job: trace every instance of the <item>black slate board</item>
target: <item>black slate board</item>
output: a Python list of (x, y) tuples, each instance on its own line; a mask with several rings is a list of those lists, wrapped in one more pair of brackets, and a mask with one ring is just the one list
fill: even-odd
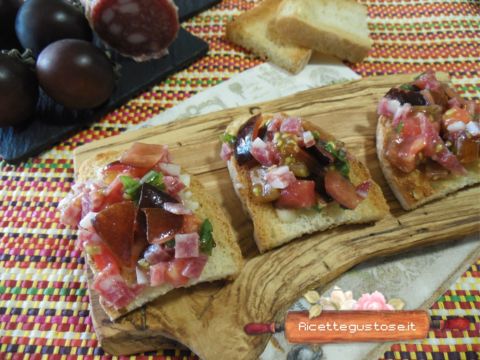
[[(208, 50), (208, 44), (181, 28), (177, 38), (169, 48), (169, 54), (161, 59), (140, 63), (114, 53), (111, 58), (121, 66), (120, 75), (115, 92), (107, 103), (101, 107), (94, 110), (74, 111), (66, 109), (62, 106), (54, 103), (49, 97), (41, 93), (35, 116), (27, 126), (21, 129), (6, 128), (0, 130), (0, 156), (9, 163), (17, 163), (48, 148), (88, 124), (97, 121), (109, 112), (123, 104), (129, 99), (164, 79), (171, 74), (187, 66), (199, 58), (205, 55)], [(188, 19), (199, 12), (220, 2), (220, 0), (176, 0), (175, 2), (179, 8), (179, 16), (181, 21)]]

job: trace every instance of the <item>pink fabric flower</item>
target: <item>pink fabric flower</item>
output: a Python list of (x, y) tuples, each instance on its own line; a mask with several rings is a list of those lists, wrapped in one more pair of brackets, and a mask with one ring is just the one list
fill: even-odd
[(354, 306), (354, 310), (394, 310), (394, 307), (386, 302), (386, 300), (383, 294), (377, 291), (376, 291), (371, 294), (364, 294), (359, 298), (357, 302)]

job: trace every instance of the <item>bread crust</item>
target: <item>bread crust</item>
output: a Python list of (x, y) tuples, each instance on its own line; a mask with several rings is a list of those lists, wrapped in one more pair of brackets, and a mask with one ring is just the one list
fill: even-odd
[(242, 14), (227, 24), (226, 31), (226, 36), (228, 40), (249, 50), (264, 59), (266, 59), (294, 74), (302, 70), (308, 62), (312, 53), (311, 49), (292, 44), (287, 44), (277, 37), (272, 26), (281, 0), (265, 0), (254, 8)]
[(416, 169), (410, 173), (405, 173), (391, 165), (385, 154), (386, 144), (390, 134), (391, 128), (389, 124), (391, 120), (388, 117), (381, 115), (378, 119), (376, 131), (376, 149), (381, 168), (385, 178), (395, 196), (405, 210), (411, 210), (431, 201), (442, 198), (465, 187), (480, 183), (480, 161), (465, 166), (468, 172), (466, 176), (461, 176), (449, 175), (446, 179), (433, 180), (429, 179), (421, 170)]
[[(348, 163), (350, 167), (350, 181), (356, 186), (367, 180), (372, 181), (367, 197), (353, 210), (343, 208), (337, 203), (331, 203), (319, 212), (312, 210), (295, 210), (296, 216), (295, 221), (285, 222), (280, 219), (274, 206), (270, 203), (263, 204), (255, 202), (250, 190), (250, 178), (247, 168), (239, 166), (234, 155), (226, 162), (236, 192), (246, 211), (252, 220), (254, 227), (254, 236), (257, 246), (262, 253), (266, 251), (282, 245), (305, 234), (309, 234), (345, 224), (373, 222), (379, 220), (388, 214), (389, 208), (379, 186), (373, 181), (367, 168), (348, 152)], [(240, 126), (249, 119), (240, 118), (231, 123), (225, 131), (230, 134), (237, 134)], [(319, 131), (322, 137), (329, 139), (334, 139), (334, 137), (308, 121), (302, 120), (306, 127)], [(274, 115), (266, 113), (262, 115), (267, 119)]]
[[(207, 218), (211, 221), (213, 228), (213, 235), (216, 245), (200, 277), (194, 281), (189, 282), (186, 286), (191, 286), (202, 282), (206, 282), (224, 279), (234, 279), (243, 265), (243, 260), (240, 249), (237, 242), (237, 236), (230, 223), (224, 211), (214, 198), (204, 189), (202, 185), (195, 177), (191, 176), (190, 189), (193, 195), (193, 199), (199, 203), (199, 208), (194, 212), (201, 218)], [(102, 307), (112, 321), (168, 292), (175, 289), (172, 285), (166, 285), (155, 287), (149, 287), (139, 294), (137, 298), (125, 308), (121, 309), (116, 309), (107, 304), (100, 296), (100, 303)], [(99, 154), (92, 158), (86, 160), (80, 167), (77, 177), (78, 181), (99, 178), (101, 169), (107, 164), (118, 159), (121, 153), (116, 151), (111, 151)], [(98, 271), (89, 255), (85, 254), (86, 262), (95, 275)], [(90, 286), (90, 291), (95, 292)]]

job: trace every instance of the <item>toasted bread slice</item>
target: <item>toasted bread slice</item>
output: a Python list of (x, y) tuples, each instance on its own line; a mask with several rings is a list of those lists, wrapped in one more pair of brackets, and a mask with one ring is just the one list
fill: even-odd
[(265, 0), (256, 7), (242, 14), (232, 21), (227, 24), (226, 36), (230, 41), (247, 49), (264, 59), (267, 59), (277, 65), (293, 73), (297, 73), (303, 69), (310, 59), (312, 52), (311, 50), (297, 45), (287, 44), (281, 41), (275, 34), (272, 26), (281, 0)]
[[(206, 192), (201, 183), (192, 176), (191, 178), (190, 189), (193, 195), (193, 199), (199, 203), (199, 207), (195, 212), (201, 219), (208, 218), (212, 224), (213, 228), (213, 237), (216, 243), (216, 247), (213, 250), (203, 271), (198, 279), (189, 282), (186, 286), (191, 286), (203, 282), (208, 282), (223, 279), (232, 279), (238, 274), (243, 264), (243, 260), (240, 249), (237, 243), (237, 239), (236, 234), (231, 225), (224, 212), (212, 196)], [(137, 308), (174, 289), (172, 285), (163, 285), (155, 287), (148, 287), (140, 293), (136, 299), (125, 308), (121, 309), (116, 309), (106, 304), (100, 297), (100, 302), (107, 315), (113, 320)], [(112, 151), (97, 155), (96, 157), (89, 159), (82, 164), (77, 175), (79, 182), (99, 177), (98, 170), (107, 164), (118, 159), (121, 153)], [(86, 261), (92, 270), (94, 274), (98, 272), (92, 260), (86, 255)]]
[[(251, 218), (254, 226), (254, 236), (257, 246), (261, 253), (277, 247), (303, 235), (324, 230), (344, 224), (363, 223), (375, 222), (388, 214), (389, 208), (379, 186), (373, 181), (367, 168), (348, 152), (348, 163), (350, 168), (349, 177), (353, 185), (357, 186), (365, 181), (370, 180), (371, 184), (367, 197), (353, 210), (343, 208), (336, 202), (330, 203), (319, 212), (315, 210), (278, 210), (270, 203), (261, 203), (255, 202), (251, 193), (249, 171), (247, 167), (238, 165), (234, 155), (227, 162), (228, 169), (236, 192), (248, 214)], [(230, 124), (226, 129), (226, 133), (235, 135), (248, 117), (238, 119)], [(303, 124), (308, 124), (308, 128), (317, 130), (323, 139), (334, 140), (334, 137), (303, 119)], [(269, 119), (274, 114), (263, 114), (264, 118)]]
[(480, 183), (480, 161), (475, 162), (464, 166), (468, 172), (465, 176), (458, 176), (450, 175), (446, 178), (442, 179), (434, 180), (429, 179), (423, 172), (417, 169), (412, 172), (408, 173), (403, 172), (392, 166), (385, 155), (386, 142), (389, 136), (389, 132), (392, 131), (389, 125), (390, 119), (381, 115), (378, 120), (376, 132), (376, 143), (377, 155), (384, 175), (391, 189), (403, 208), (406, 210), (412, 210), (428, 202), (445, 197), (447, 195), (468, 186)]
[(279, 7), (274, 26), (281, 38), (290, 43), (306, 47), (325, 54), (330, 54), (352, 62), (359, 62), (366, 56), (372, 45), (367, 26), (367, 14), (366, 7), (353, 0), (284, 0)]

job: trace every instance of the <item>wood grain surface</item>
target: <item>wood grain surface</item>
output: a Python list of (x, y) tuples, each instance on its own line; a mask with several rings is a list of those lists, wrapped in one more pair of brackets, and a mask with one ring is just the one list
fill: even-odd
[[(368, 259), (394, 254), (409, 249), (456, 239), (479, 231), (480, 210), (478, 204), (480, 190), (478, 186), (463, 190), (446, 198), (409, 212), (403, 211), (388, 188), (380, 170), (375, 151), (376, 103), (393, 86), (410, 80), (414, 75), (396, 75), (382, 77), (366, 78), (358, 81), (309, 90), (292, 96), (265, 103), (218, 112), (157, 127), (131, 132), (88, 144), (77, 149), (75, 153), (75, 169), (86, 159), (106, 150), (128, 148), (132, 142), (165, 143), (170, 145), (175, 161), (191, 173), (196, 175), (224, 207), (238, 233), (243, 254), (247, 261), (238, 278), (232, 282), (219, 282), (176, 290), (115, 322), (110, 322), (99, 306), (97, 295), (91, 294), (93, 320), (98, 337), (104, 349), (113, 354), (128, 354), (160, 348), (171, 339), (182, 343), (204, 359), (254, 359), (261, 354), (269, 339), (269, 335), (250, 337), (243, 333), (243, 326), (250, 322), (269, 322), (283, 319), (287, 308), (307, 290), (326, 284), (353, 266)], [(375, 224), (351, 225), (304, 237), (274, 251), (259, 255), (254, 243), (251, 224), (234, 193), (224, 162), (219, 157), (220, 145), (219, 136), (229, 122), (239, 117), (247, 117), (256, 111), (273, 112), (285, 111), (302, 116), (325, 129), (345, 142), (350, 150), (367, 165), (375, 181), (381, 186), (390, 206), (390, 215)]]

